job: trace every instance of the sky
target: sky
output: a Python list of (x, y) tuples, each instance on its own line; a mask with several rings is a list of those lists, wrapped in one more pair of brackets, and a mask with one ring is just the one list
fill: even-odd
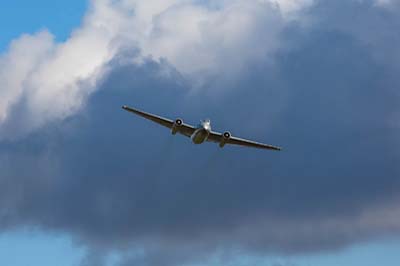
[[(94, 0), (64, 3), (16, 1), (4, 4), (0, 12), (0, 198), (0, 265), (39, 265), (114, 266), (236, 265), (309, 266), (394, 264), (400, 260), (399, 153), (399, 118), (400, 22), (400, 3), (393, 0), (255, 0), (239, 1), (212, 0), (202, 1), (180, 0)], [(220, 148), (214, 144), (193, 145), (184, 137), (174, 137), (166, 130), (121, 110), (125, 104), (174, 119), (178, 117), (195, 125), (199, 119), (211, 118), (214, 129), (284, 147), (279, 153), (232, 147)]]
[(67, 39), (71, 32), (71, 30), (79, 26), (82, 18), (88, 5), (87, 1), (72, 1), (69, 3), (56, 3), (53, 1), (42, 0), (33, 2), (24, 0), (18, 0), (14, 1), (5, 1), (2, 5), (0, 23), (1, 36), (0, 37), (0, 50), (5, 51), (12, 40), (17, 38), (22, 34), (30, 34), (46, 28), (53, 32), (58, 41), (62, 41)]

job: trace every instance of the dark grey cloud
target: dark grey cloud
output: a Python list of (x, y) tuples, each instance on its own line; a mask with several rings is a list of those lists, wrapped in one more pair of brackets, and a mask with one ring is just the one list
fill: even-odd
[[(136, 56), (125, 52), (110, 62), (111, 71), (103, 81), (98, 91), (90, 97), (83, 111), (71, 118), (50, 124), (23, 140), (0, 143), (0, 222), (3, 229), (26, 225), (68, 232), (94, 247), (129, 251), (137, 247), (145, 249), (140, 253), (130, 254), (126, 265), (174, 265), (189, 262), (193, 259), (206, 260), (204, 256), (223, 249), (233, 256), (235, 249), (257, 255), (272, 252), (291, 253), (334, 249), (353, 243), (383, 236), (398, 235), (400, 227), (396, 222), (399, 218), (398, 195), (400, 190), (399, 171), (398, 77), (399, 63), (389, 58), (398, 58), (400, 52), (397, 25), (400, 21), (398, 5), (388, 9), (375, 7), (371, 1), (320, 1), (306, 13), (312, 24), (307, 26), (289, 25), (281, 35), (287, 46), (275, 54), (273, 66), (265, 57), (253, 63), (228, 87), (223, 81), (213, 80), (203, 89), (192, 90), (191, 83), (166, 61), (156, 62), (149, 59), (141, 65), (124, 63), (124, 58)], [(221, 150), (215, 145), (192, 146), (189, 139), (169, 135), (167, 130), (124, 112), (120, 108), (124, 103), (172, 118), (179, 117), (190, 123), (196, 123), (199, 118), (211, 117), (216, 130), (229, 130), (235, 134), (283, 146), (284, 152), (276, 153), (232, 147)], [(376, 39), (376, 32), (381, 32), (382, 39)]]

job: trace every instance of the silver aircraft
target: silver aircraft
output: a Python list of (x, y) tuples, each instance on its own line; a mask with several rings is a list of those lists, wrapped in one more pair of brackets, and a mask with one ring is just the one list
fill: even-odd
[(215, 142), (220, 144), (218, 145), (222, 148), (227, 144), (238, 145), (263, 149), (275, 150), (279, 151), (282, 148), (274, 146), (256, 142), (232, 136), (230, 132), (219, 133), (212, 131), (211, 126), (211, 122), (209, 119), (201, 121), (199, 125), (196, 127), (184, 123), (182, 119), (179, 118), (174, 121), (166, 118), (126, 106), (121, 107), (125, 110), (157, 123), (170, 129), (172, 134), (175, 135), (178, 133), (191, 138), (192, 142), (196, 144), (201, 144), (206, 141)]

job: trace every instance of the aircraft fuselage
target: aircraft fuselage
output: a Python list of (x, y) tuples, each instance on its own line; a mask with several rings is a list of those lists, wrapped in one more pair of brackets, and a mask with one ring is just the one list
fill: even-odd
[(197, 128), (194, 132), (191, 137), (192, 142), (195, 144), (201, 144), (206, 141), (211, 131), (211, 124), (210, 120), (204, 120), (206, 121), (201, 121), (201, 122)]

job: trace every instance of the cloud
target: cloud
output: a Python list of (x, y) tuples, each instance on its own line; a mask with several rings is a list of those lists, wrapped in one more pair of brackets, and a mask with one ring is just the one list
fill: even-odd
[[(395, 26), (399, 22), (398, 9), (377, 6), (374, 1), (320, 1), (302, 6), (293, 17), (279, 11), (274, 3), (259, 1), (210, 2), (202, 5), (185, 2), (123, 1), (112, 4), (105, 1), (95, 1), (81, 29), (77, 29), (65, 44), (55, 44), (50, 34), (44, 31), (33, 36), (25, 36), (14, 42), (1, 60), (6, 66), (0, 73), (20, 73), (0, 76), (9, 78), (15, 89), (2, 91), (8, 100), (4, 100), (2, 135), (9, 138), (18, 135), (26, 137), (0, 142), (1, 181), (0, 202), (0, 221), (3, 229), (28, 225), (70, 233), (94, 249), (119, 251), (126, 260), (121, 262), (149, 265), (172, 265), (206, 261), (211, 255), (223, 253), (229, 258), (245, 255), (263, 256), (272, 252), (288, 254), (337, 249), (353, 243), (399, 234), (398, 181), (398, 100), (397, 83), (399, 45)], [(167, 131), (120, 110), (121, 104), (130, 104), (170, 118), (181, 117), (190, 123), (204, 116), (212, 117), (215, 130), (229, 129), (234, 134), (285, 146), (283, 153), (270, 153), (232, 147), (222, 150), (212, 145), (192, 146), (188, 139), (170, 136)], [(25, 66), (12, 71), (11, 66), (31, 46)], [(90, 255), (84, 263), (94, 263)]]
[[(286, 21), (279, 9), (289, 12), (299, 8), (300, 3), (293, 4), (289, 1), (217, 1), (219, 8), (198, 4), (192, 1), (120, 1), (94, 0), (80, 28), (75, 30), (65, 43), (55, 43), (50, 33), (43, 31), (31, 36), (24, 36), (12, 43), (8, 52), (0, 58), (0, 73), (2, 88), (2, 101), (0, 112), (1, 134), (2, 138), (19, 138), (50, 122), (64, 119), (81, 110), (88, 96), (95, 91), (99, 80), (108, 71), (105, 67), (120, 49), (137, 49), (141, 51), (141, 57), (135, 59), (139, 62), (150, 55), (156, 60), (165, 58), (192, 81), (198, 84), (203, 84), (213, 76), (226, 75), (228, 79), (240, 72), (247, 64), (274, 51), (280, 46), (278, 35)], [(20, 114), (25, 118), (20, 121), (15, 118)]]
[[(74, 31), (69, 39), (64, 43), (55, 43), (51, 35), (46, 31), (30, 36), (24, 36), (12, 43), (9, 50), (0, 60), (0, 74), (3, 94), (2, 101), (1, 117), (2, 138), (13, 138), (22, 136), (43, 125), (48, 122), (65, 118), (79, 110), (88, 96), (94, 89), (96, 81), (103, 71), (102, 66), (116, 54), (112, 42), (119, 35), (120, 20), (122, 15), (107, 7), (105, 1), (98, 1), (92, 5), (92, 9), (87, 15), (82, 27)], [(21, 121), (16, 121), (13, 112), (20, 113), (25, 118)]]

